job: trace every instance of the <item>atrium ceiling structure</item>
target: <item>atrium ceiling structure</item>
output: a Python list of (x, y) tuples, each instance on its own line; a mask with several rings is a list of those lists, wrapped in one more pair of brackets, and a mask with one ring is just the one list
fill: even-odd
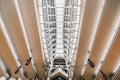
[(0, 80), (120, 80), (120, 0), (0, 0)]

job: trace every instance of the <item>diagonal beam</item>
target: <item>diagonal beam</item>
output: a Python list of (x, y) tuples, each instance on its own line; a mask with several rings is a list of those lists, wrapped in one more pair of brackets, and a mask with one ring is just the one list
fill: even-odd
[[(119, 0), (111, 1), (113, 0), (110, 0), (106, 1), (106, 2), (103, 14), (101, 17), (101, 21), (100, 22), (98, 31), (94, 44), (92, 51), (92, 56), (91, 54), (90, 59), (92, 59), (96, 65), (96, 67), (92, 69), (93, 68), (87, 67), (86, 74), (87, 79), (92, 78), (91, 75), (96, 74), (94, 75), (98, 74), (99, 70), (100, 72), (101, 67), (104, 62), (105, 58), (107, 59), (106, 56), (108, 55), (108, 51), (112, 49), (110, 49), (111, 47), (113, 42), (116, 35), (117, 29), (118, 31), (119, 17), (120, 17), (119, 14), (120, 14), (119, 11), (120, 13), (119, 8)], [(111, 7), (112, 7), (114, 11), (110, 11)]]
[(37, 24), (36, 15), (35, 11), (34, 4), (33, 0), (29, 0), (29, 4), (28, 5), (28, 1), (22, 0), (19, 1), (23, 17), (24, 17), (24, 22), (26, 25), (26, 30), (28, 34), (27, 35), (29, 39), (29, 41), (31, 48), (31, 52), (33, 53), (32, 57), (33, 56), (35, 62), (35, 66), (37, 70), (37, 71), (36, 75), (38, 73), (40, 79), (44, 79), (42, 78), (45, 77), (45, 70), (43, 66), (44, 66), (44, 64), (42, 50), (40, 49), (42, 49), (39, 39), (40, 41), (39, 36), (39, 34), (38, 29), (39, 31), (38, 27), (39, 27)]
[[(103, 13), (105, 4), (105, 0), (100, 1), (102, 2), (98, 2), (100, 3), (97, 14), (96, 15), (96, 21), (93, 22), (94, 26), (94, 31), (93, 29), (94, 34), (93, 32), (90, 43), (88, 47), (88, 54), (84, 64), (82, 65), (87, 65), (88, 63), (89, 57), (90, 59), (91, 51), (92, 51), (95, 39), (97, 33), (99, 28), (98, 28), (101, 18), (101, 17)], [(88, 66), (84, 66), (82, 71), (82, 75), (84, 75), (86, 70), (86, 67)]]
[[(4, 19), (2, 15), (2, 12), (0, 15), (0, 22), (1, 26), (0, 27), (4, 35), (10, 49), (12, 53), (12, 57), (13, 56), (16, 63), (18, 67), (21, 65), (20, 59), (18, 55), (17, 56), (17, 51), (16, 50), (12, 39), (10, 35), (8, 29), (7, 31), (7, 27), (4, 21)], [(25, 79), (23, 68), (20, 70), (20, 71), (22, 75), (22, 78)]]
[(5, 71), (7, 71), (7, 67), (6, 66), (0, 56), (0, 68), (5, 78), (7, 78), (12, 75), (10, 75)]
[(111, 80), (117, 80), (115, 79), (120, 78), (119, 74), (120, 76), (120, 66), (119, 66), (116, 72), (115, 73), (115, 74)]
[[(111, 48), (108, 53), (108, 55), (107, 55), (105, 60), (103, 64), (104, 65), (102, 65), (100, 70), (104, 71), (108, 76), (109, 78), (112, 78), (114, 76), (112, 74), (115, 74), (117, 72), (120, 62), (119, 64), (120, 58), (119, 60), (120, 56), (119, 58), (120, 54), (119, 55), (120, 52), (118, 43), (119, 45), (120, 42), (120, 27), (118, 31), (116, 31), (117, 33), (113, 43), (112, 44)], [(99, 71), (98, 78), (102, 78), (102, 75), (100, 73)], [(110, 75), (109, 74), (112, 73), (110, 74), (113, 76), (109, 77)], [(111, 62), (112, 62), (112, 63), (111, 64)]]
[[(28, 37), (28, 35), (26, 29), (26, 25), (24, 21), (24, 17), (23, 17), (21, 9), (20, 10), (19, 0), (14, 0), (14, 2), (17, 13), (21, 26), (23, 33), (25, 41), (27, 46), (27, 51), (28, 49), (29, 56), (33, 58), (33, 56), (31, 55), (33, 55), (31, 51), (31, 48), (30, 43)], [(37, 71), (34, 64), (34, 62), (35, 64), (34, 59), (31, 59), (33, 70), (34, 68), (35, 73), (37, 73)]]
[(100, 19), (102, 14), (103, 8), (105, 2), (103, 0), (99, 0), (95, 1), (96, 0), (91, 1), (88, 1), (86, 0), (85, 5), (83, 19), (81, 25), (81, 31), (80, 36), (79, 40), (80, 38), (78, 45), (79, 45), (78, 48), (76, 62), (76, 66), (74, 72), (75, 77), (78, 79), (80, 79), (80, 76), (83, 76), (85, 71), (88, 59), (91, 53), (92, 47), (94, 43), (95, 37), (97, 32)]

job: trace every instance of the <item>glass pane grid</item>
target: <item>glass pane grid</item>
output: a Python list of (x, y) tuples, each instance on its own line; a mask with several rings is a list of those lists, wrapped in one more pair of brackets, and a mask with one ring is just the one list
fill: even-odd
[[(39, 15), (41, 27), (43, 44), (44, 43), (45, 45), (44, 46), (45, 50), (47, 47), (48, 49), (44, 51), (46, 52), (44, 53), (49, 53), (46, 51), (50, 49), (48, 47), (48, 46), (53, 45), (51, 49), (55, 49), (57, 51), (53, 52), (57, 54), (61, 53), (59, 54), (64, 54), (64, 49), (69, 50), (71, 49), (72, 51), (71, 50), (70, 54), (75, 52), (74, 51), (73, 49), (75, 48), (78, 35), (79, 24), (80, 12), (81, 14), (80, 7), (81, 3), (80, 1), (82, 0), (43, 0), (39, 0)], [(66, 46), (63, 45), (68, 45)], [(67, 52), (68, 54), (68, 51)]]

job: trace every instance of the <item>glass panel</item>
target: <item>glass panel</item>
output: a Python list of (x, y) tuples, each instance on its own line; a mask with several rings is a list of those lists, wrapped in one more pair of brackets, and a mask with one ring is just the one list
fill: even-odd
[[(76, 42), (78, 38), (79, 29), (80, 25), (79, 26), (80, 21), (81, 11), (81, 0), (38, 0), (39, 4), (38, 2), (39, 7), (38, 5), (39, 16), (41, 33), (42, 41), (44, 44), (44, 52), (48, 54), (50, 54), (54, 56), (53, 58), (59, 57), (66, 58), (69, 54), (72, 55), (73, 55), (75, 51), (74, 50), (76, 47), (77, 42)], [(67, 56), (65, 57), (63, 56)]]

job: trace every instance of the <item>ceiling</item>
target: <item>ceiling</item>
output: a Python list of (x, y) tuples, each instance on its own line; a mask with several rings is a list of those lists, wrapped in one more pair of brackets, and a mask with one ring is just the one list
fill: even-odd
[[(78, 29), (77, 36), (74, 40), (76, 39), (76, 43), (74, 49), (74, 54), (71, 53), (73, 52), (67, 52), (73, 57), (69, 58), (73, 68), (72, 74), (73, 80), (79, 80), (85, 78), (85, 80), (100, 80), (98, 79), (106, 80), (103, 76), (104, 73), (109, 79), (112, 74), (113, 74), (111, 80), (120, 80), (120, 0), (80, 0), (82, 1), (81, 5), (77, 8), (81, 9), (80, 13), (78, 13), (79, 17), (79, 24)], [(44, 41), (42, 33), (46, 31), (42, 31), (42, 23), (40, 17), (40, 12), (39, 8), (41, 8), (39, 4), (39, 0), (0, 0), (0, 77), (5, 76), (3, 77), (7, 78), (11, 77), (15, 79), (21, 78), (23, 80), (31, 80), (35, 78), (36, 77), (41, 80), (45, 79), (47, 77), (46, 68), (47, 64), (49, 64), (50, 59), (48, 53), (45, 53), (45, 45), (49, 45), (47, 44), (49, 43), (43, 44)], [(60, 19), (66, 16), (63, 13), (61, 17), (60, 16), (56, 16), (65, 8), (62, 9), (58, 8), (56, 13), (57, 14), (52, 16), (57, 17), (56, 20), (57, 27), (61, 27), (64, 25), (58, 25), (62, 22), (65, 22)], [(60, 31), (61, 30), (56, 28), (57, 32), (58, 39), (56, 39), (58, 43), (56, 43), (57, 49), (56, 54), (63, 53), (63, 47), (60, 47), (59, 42), (60, 42), (64, 39), (59, 39), (61, 35), (58, 35)], [(63, 5), (57, 5), (57, 2), (55, 7), (66, 7)], [(95, 67), (90, 67), (90, 62), (94, 63)], [(17, 74), (14, 73), (17, 69), (19, 70)], [(65, 43), (62, 42), (61, 45), (63, 46)], [(29, 63), (30, 61), (30, 64), (26, 65), (27, 61)], [(56, 55), (61, 57), (63, 55)], [(61, 0), (61, 4), (63, 0)], [(73, 48), (69, 48), (70, 50)], [(69, 37), (68, 39), (65, 40), (69, 40)], [(58, 1), (60, 0), (55, 0)], [(77, 22), (77, 17), (76, 20)]]

